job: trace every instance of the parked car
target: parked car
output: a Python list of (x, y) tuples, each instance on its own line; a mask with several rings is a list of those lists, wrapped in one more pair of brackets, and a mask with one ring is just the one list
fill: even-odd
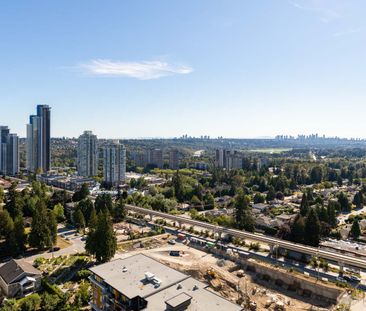
[(61, 250), (59, 249), (61, 248), (57, 246), (52, 248), (51, 248), (49, 252), (53, 252)]
[(179, 257), (180, 255), (180, 251), (170, 251), (170, 256), (172, 256)]
[(172, 239), (173, 240), (169, 240), (168, 243), (171, 245), (175, 245), (176, 243), (176, 241)]

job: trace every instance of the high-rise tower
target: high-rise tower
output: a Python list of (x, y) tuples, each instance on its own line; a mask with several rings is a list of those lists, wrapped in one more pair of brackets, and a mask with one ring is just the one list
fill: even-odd
[(77, 166), (79, 176), (91, 177), (97, 175), (98, 157), (98, 147), (97, 136), (90, 131), (84, 131), (83, 134), (79, 136), (78, 142), (77, 157)]
[(37, 105), (37, 115), (31, 115), (29, 120), (29, 124), (27, 124), (27, 167), (28, 171), (33, 172), (41, 171), (42, 172), (49, 172), (51, 165), (50, 140), (50, 132), (51, 124), (50, 120), (51, 108), (47, 105)]

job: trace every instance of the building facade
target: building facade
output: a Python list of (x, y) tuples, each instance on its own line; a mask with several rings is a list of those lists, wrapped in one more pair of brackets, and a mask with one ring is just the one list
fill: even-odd
[(179, 154), (178, 150), (174, 149), (169, 151), (169, 168), (175, 170), (179, 169)]
[(80, 135), (78, 140), (77, 157), (77, 169), (80, 176), (88, 177), (92, 177), (97, 175), (98, 161), (98, 145), (97, 136), (90, 131), (86, 131), (81, 135)]
[(17, 135), (10, 132), (7, 126), (0, 126), (0, 174), (15, 176), (19, 171), (19, 140)]
[(152, 164), (159, 168), (163, 168), (163, 151), (160, 149), (150, 149), (146, 150), (146, 164)]
[(233, 150), (217, 149), (215, 155), (215, 163), (216, 167), (220, 168), (224, 168), (227, 170), (235, 169), (239, 169), (243, 168), (243, 160), (244, 156), (240, 152)]
[(120, 183), (125, 181), (126, 175), (126, 150), (124, 146), (118, 142), (110, 142), (105, 146), (103, 150), (104, 160), (103, 166), (104, 182), (109, 185), (118, 186)]
[(50, 123), (51, 108), (47, 105), (37, 105), (37, 115), (31, 115), (29, 119), (29, 124), (27, 124), (27, 167), (28, 171), (33, 172), (41, 171), (42, 172), (49, 172), (51, 164), (50, 141), (50, 135), (51, 121)]

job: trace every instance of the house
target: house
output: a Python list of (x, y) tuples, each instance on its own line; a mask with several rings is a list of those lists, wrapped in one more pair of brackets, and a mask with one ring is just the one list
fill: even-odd
[(41, 272), (28, 263), (23, 260), (16, 260), (12, 259), (4, 264), (0, 267), (0, 287), (2, 291), (7, 298), (22, 297), (26, 296), (33, 293), (37, 291), (41, 288), (41, 279), (42, 275)]
[(265, 211), (269, 208), (269, 205), (264, 203), (257, 203), (252, 205), (253, 211), (255, 213), (261, 213)]

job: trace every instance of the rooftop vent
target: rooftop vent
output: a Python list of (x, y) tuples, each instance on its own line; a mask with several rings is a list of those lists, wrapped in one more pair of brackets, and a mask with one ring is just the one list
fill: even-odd
[(161, 280), (155, 277), (154, 277), (152, 281), (154, 285), (155, 289), (156, 288), (160, 287), (161, 283), (162, 283)]
[(127, 267), (125, 265), (122, 269), (122, 272), (127, 272)]
[(182, 289), (182, 285), (180, 284), (178, 284), (177, 289), (177, 290)]
[(153, 273), (149, 272), (145, 272), (145, 279), (148, 281), (152, 281), (154, 279), (155, 275)]
[(196, 285), (194, 285), (193, 290), (194, 291), (199, 289), (200, 288)]
[(184, 292), (182, 293), (177, 295), (165, 301), (166, 306), (166, 310), (171, 311), (180, 311), (187, 310), (187, 309), (191, 303), (192, 297)]

